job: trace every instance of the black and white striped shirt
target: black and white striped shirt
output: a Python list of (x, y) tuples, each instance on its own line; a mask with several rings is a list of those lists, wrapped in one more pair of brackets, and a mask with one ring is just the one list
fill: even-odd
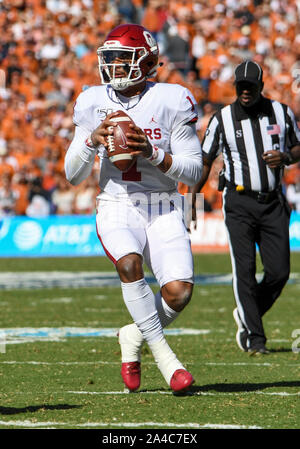
[(224, 107), (212, 117), (207, 128), (202, 144), (203, 155), (212, 161), (222, 152), (225, 168), (225, 176), (226, 180), (236, 185), (241, 185), (248, 190), (265, 192), (274, 190), (279, 184), (283, 173), (282, 168), (270, 169), (261, 157), (265, 151), (274, 150), (286, 152), (292, 147), (300, 143), (300, 131), (292, 111), (287, 105), (262, 97), (259, 108), (259, 113), (255, 116), (248, 115), (237, 100), (230, 105)]

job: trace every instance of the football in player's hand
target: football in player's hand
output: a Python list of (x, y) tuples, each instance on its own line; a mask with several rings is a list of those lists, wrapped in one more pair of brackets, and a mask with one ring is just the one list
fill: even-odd
[(117, 168), (123, 172), (125, 172), (129, 170), (135, 161), (136, 158), (129, 153), (133, 150), (128, 147), (126, 133), (131, 133), (135, 132), (129, 127), (130, 124), (134, 124), (133, 120), (124, 112), (119, 110), (117, 116), (111, 118), (110, 121), (117, 123), (117, 126), (112, 127), (113, 129), (113, 133), (107, 137), (108, 148), (107, 146), (107, 153), (110, 160)]

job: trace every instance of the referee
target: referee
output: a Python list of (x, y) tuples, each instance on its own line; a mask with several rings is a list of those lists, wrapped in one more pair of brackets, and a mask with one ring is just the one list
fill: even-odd
[[(281, 180), (284, 166), (300, 161), (300, 133), (293, 113), (287, 105), (268, 99), (261, 94), (264, 85), (262, 68), (255, 62), (248, 60), (238, 65), (235, 71), (235, 85), (237, 97), (235, 102), (222, 108), (210, 120), (202, 144), (204, 164), (202, 179), (192, 189), (194, 199), (205, 183), (209, 175), (213, 161), (222, 151), (224, 167), (220, 175), (219, 190), (223, 190), (223, 213), (228, 234), (233, 274), (233, 289), (237, 307), (232, 312), (238, 327), (236, 338), (239, 348), (252, 354), (268, 354), (262, 317), (271, 307), (280, 294), (289, 277), (290, 265), (289, 228), (290, 209), (281, 190)], [(264, 268), (264, 278), (258, 283), (256, 279), (256, 245), (257, 243)]]

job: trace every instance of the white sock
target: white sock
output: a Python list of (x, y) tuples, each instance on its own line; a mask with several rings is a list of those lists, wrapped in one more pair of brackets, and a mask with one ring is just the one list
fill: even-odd
[[(179, 314), (180, 313), (170, 308), (161, 295), (160, 291), (155, 294), (155, 303), (158, 314), (161, 324), (163, 328), (167, 327), (168, 325), (176, 319)], [(143, 336), (141, 332), (135, 323), (133, 323), (126, 326), (126, 337), (129, 343), (128, 348), (129, 350), (131, 345), (134, 345), (132, 349), (136, 351), (134, 347), (138, 348), (140, 349), (142, 345), (144, 340)], [(121, 360), (125, 362), (137, 361), (136, 355), (129, 353), (129, 351), (126, 351), (126, 360)], [(138, 362), (140, 359), (140, 353), (138, 356)]]
[(162, 326), (156, 309), (154, 295), (150, 287), (147, 283), (144, 278), (137, 281), (129, 283), (125, 283), (121, 282), (123, 297), (128, 310), (147, 343), (159, 341), (164, 338)]
[(179, 314), (179, 312), (177, 312), (168, 306), (161, 294), (160, 290), (159, 292), (156, 293), (155, 298), (155, 302), (158, 314), (163, 328), (167, 327), (168, 325), (176, 319)]
[(172, 376), (177, 369), (185, 369), (184, 367), (177, 358), (175, 354), (169, 346), (165, 338), (161, 340), (153, 343), (148, 343), (158, 367), (168, 385), (170, 385), (170, 383)]
[[(173, 374), (177, 369), (185, 369), (169, 346), (164, 336), (161, 321), (166, 325), (173, 321), (179, 314), (169, 307), (162, 298), (160, 292), (157, 293), (155, 298), (151, 289), (144, 279), (141, 280), (130, 283), (121, 283), (124, 301), (135, 323), (126, 326), (126, 339), (132, 342), (128, 341), (129, 345), (125, 350), (123, 341), (124, 356), (122, 353), (122, 362), (135, 361), (139, 357), (138, 346), (141, 346), (144, 339), (146, 340), (153, 355), (159, 369), (168, 385), (170, 385), (170, 381)], [(134, 345), (137, 350), (137, 358), (134, 353)]]
[(119, 342), (121, 347), (121, 351), (122, 363), (135, 362), (137, 361), (140, 362), (141, 356), (141, 351), (143, 344), (144, 340), (142, 334), (135, 323), (133, 323), (122, 327), (119, 331)]

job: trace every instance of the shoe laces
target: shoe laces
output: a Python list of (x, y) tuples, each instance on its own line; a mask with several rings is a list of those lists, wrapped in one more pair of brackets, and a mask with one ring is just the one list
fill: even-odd
[(134, 362), (136, 363), (129, 364), (127, 367), (127, 373), (130, 374), (139, 374), (140, 370), (140, 367), (138, 362)]

